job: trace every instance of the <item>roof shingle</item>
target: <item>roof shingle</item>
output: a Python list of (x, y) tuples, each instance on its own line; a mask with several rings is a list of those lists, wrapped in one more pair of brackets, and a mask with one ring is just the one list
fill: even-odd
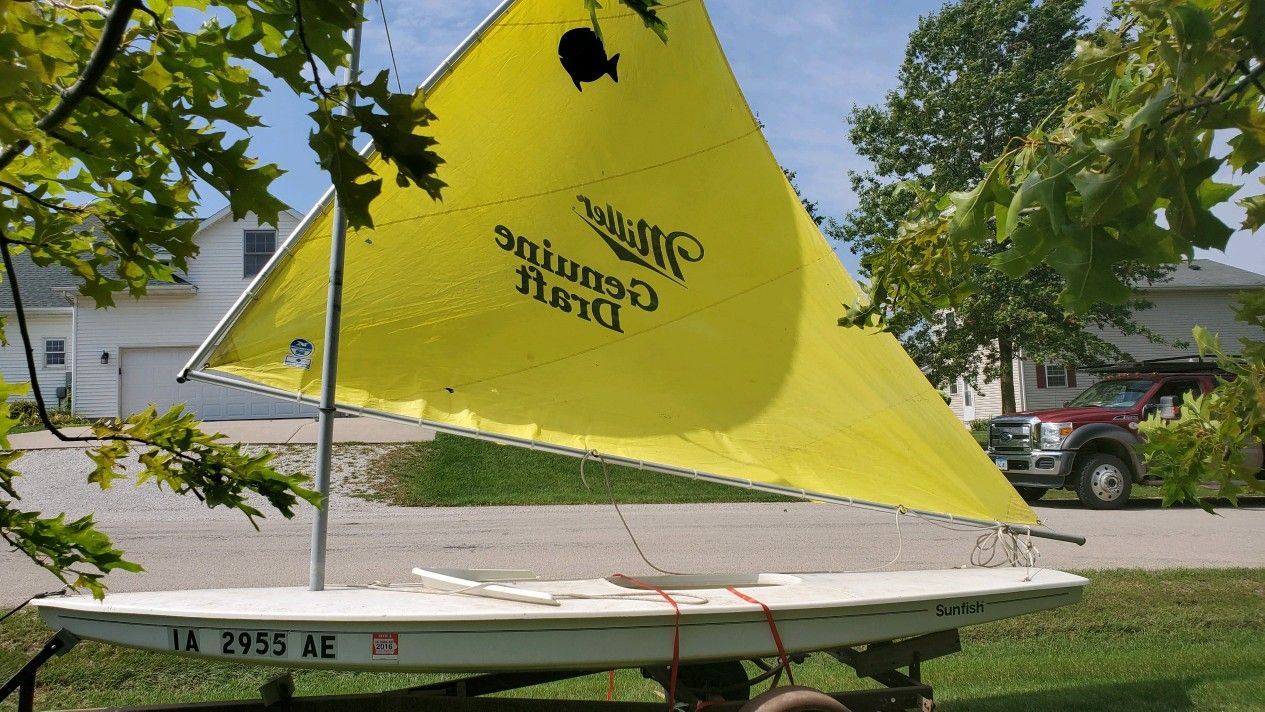
[[(77, 283), (74, 273), (66, 267), (56, 264), (41, 268), (33, 262), (28, 251), (24, 252), (13, 256), (14, 269), (17, 275), (24, 308), (28, 309), (45, 308), (64, 308), (68, 310), (72, 308), (57, 288), (69, 288), (74, 289)], [(11, 288), (6, 277), (0, 288), (0, 311), (9, 312), (15, 311)]]
[(1207, 259), (1196, 259), (1190, 262), (1178, 265), (1169, 278), (1141, 288), (1145, 290), (1160, 289), (1194, 289), (1198, 290), (1219, 289), (1237, 289), (1265, 287), (1265, 275), (1260, 274)]

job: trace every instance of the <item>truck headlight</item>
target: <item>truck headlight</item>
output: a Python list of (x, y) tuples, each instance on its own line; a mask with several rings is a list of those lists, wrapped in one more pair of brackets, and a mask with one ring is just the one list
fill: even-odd
[(1066, 438), (1073, 432), (1073, 424), (1069, 422), (1063, 422), (1061, 423), (1041, 423), (1040, 428), (1040, 447), (1043, 449), (1058, 449)]

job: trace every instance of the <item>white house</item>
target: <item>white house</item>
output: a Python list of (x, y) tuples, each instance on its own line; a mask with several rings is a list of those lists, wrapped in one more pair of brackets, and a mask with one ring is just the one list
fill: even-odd
[[(89, 418), (122, 417), (154, 404), (161, 410), (181, 402), (205, 420), (294, 417), (315, 412), (298, 404), (217, 386), (191, 382), (179, 384), (174, 380), (178, 371), (248, 285), (287, 234), (296, 226), (301, 217), (292, 211), (282, 212), (277, 228), (261, 225), (252, 217), (235, 222), (227, 209), (202, 220), (194, 239), (200, 251), (173, 283), (150, 283), (147, 296), (135, 300), (124, 293), (115, 295), (115, 307), (97, 310), (92, 299), (77, 293), (74, 279), (64, 270), (38, 268), (26, 258), (20, 278), (40, 365), (41, 391), (54, 395), (57, 387), (71, 383), (71, 408), (75, 414)], [(10, 346), (0, 350), (0, 370), (8, 381), (28, 381), (14, 321), (9, 321)], [(0, 311), (13, 309), (10, 301), (0, 300)], [(58, 340), (64, 355), (57, 357)]]
[[(1099, 335), (1139, 360), (1186, 356), (1198, 353), (1190, 332), (1196, 324), (1220, 335), (1223, 346), (1229, 353), (1237, 353), (1239, 337), (1265, 339), (1265, 331), (1234, 319), (1235, 296), (1242, 291), (1265, 288), (1265, 276), (1207, 259), (1199, 259), (1177, 267), (1168, 280), (1149, 285), (1138, 291), (1155, 306), (1136, 313), (1133, 319), (1171, 342), (1184, 341), (1190, 345), (1184, 349), (1150, 342), (1141, 335), (1127, 336), (1116, 330), (1101, 330)], [(1092, 375), (1067, 364), (1040, 364), (1019, 356), (1013, 363), (1017, 411), (1028, 411), (1060, 406), (1097, 381)], [(965, 422), (1002, 415), (1000, 383), (978, 380), (973, 386), (960, 378), (949, 387), (951, 409)]]
[[(18, 274), (24, 310), (32, 342), (37, 376), (45, 401), (52, 407), (58, 404), (58, 391), (67, 392), (73, 359), (73, 310), (70, 303), (59, 293), (58, 286), (72, 283), (70, 270), (56, 266), (41, 269), (32, 262), (28, 253), (24, 252), (13, 257), (15, 270)], [(0, 288), (0, 313), (5, 319), (4, 329), (9, 345), (0, 348), (0, 373), (7, 383), (30, 383), (29, 373), (8, 278)]]

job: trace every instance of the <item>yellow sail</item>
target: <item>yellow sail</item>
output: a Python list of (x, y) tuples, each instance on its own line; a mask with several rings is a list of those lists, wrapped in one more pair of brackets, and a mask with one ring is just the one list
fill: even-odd
[[(519, 0), (502, 11), (428, 93), (446, 188), (440, 203), (416, 189), (389, 187), (371, 209), (375, 228), (348, 234), (337, 397), (340, 405), (701, 473), (759, 486), (994, 521), (1034, 523), (1036, 519), (892, 336), (835, 325), (858, 291), (784, 178), (725, 60), (701, 0), (664, 3), (671, 39), (664, 44), (619, 2), (604, 2), (598, 35), (579, 0)], [(209, 341), (214, 347), (200, 367), (294, 394), (318, 396), (332, 211), (327, 203), (292, 238), (243, 307)]]

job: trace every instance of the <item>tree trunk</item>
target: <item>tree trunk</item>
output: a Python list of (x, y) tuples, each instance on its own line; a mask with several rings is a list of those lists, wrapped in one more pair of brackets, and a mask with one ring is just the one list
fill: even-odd
[(998, 349), (1000, 365), (1000, 375), (1001, 407), (1003, 415), (1017, 412), (1014, 385), (1013, 354), (1013, 343), (1006, 338), (998, 338)]

